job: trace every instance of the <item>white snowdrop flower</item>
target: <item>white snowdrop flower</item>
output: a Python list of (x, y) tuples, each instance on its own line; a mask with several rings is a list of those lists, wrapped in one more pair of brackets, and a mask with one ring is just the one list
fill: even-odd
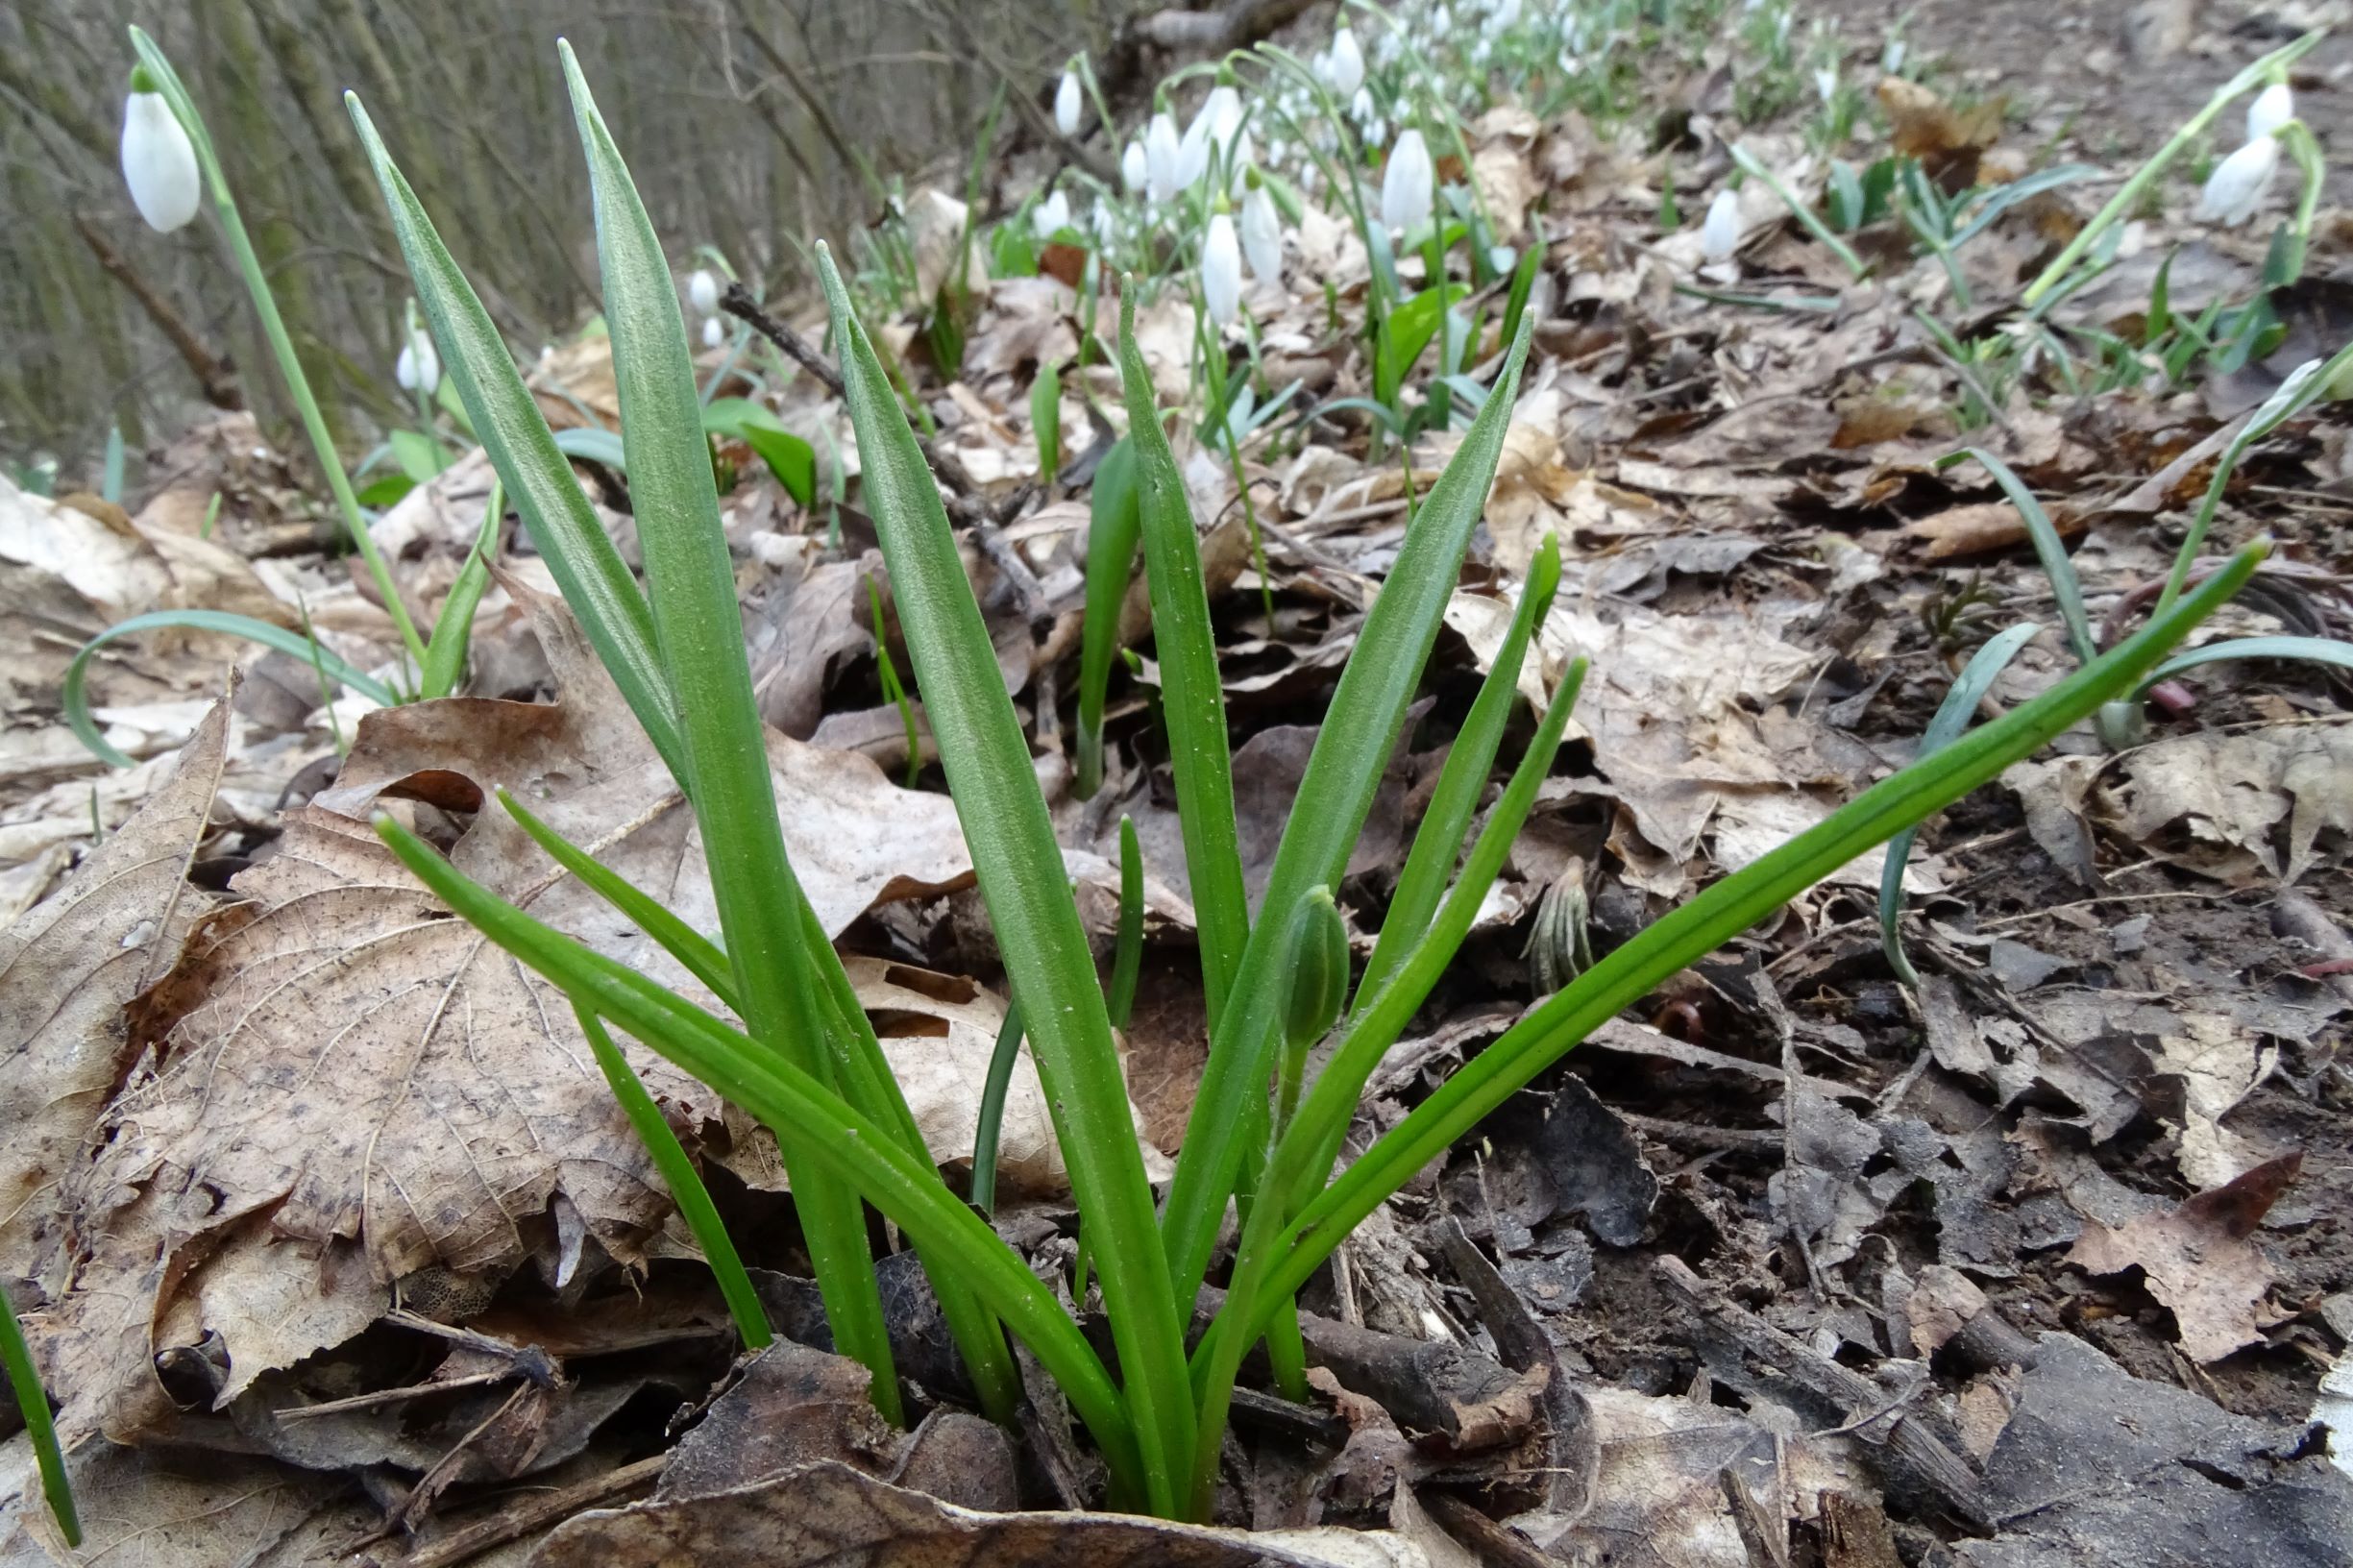
[(1232, 142), (1224, 159), (1227, 169), (1227, 187), (1229, 192), (1240, 190), (1244, 173), (1253, 162), (1255, 151), (1251, 133), (1245, 128)]
[(1241, 123), (1242, 113), (1238, 89), (1222, 84), (1213, 89), (1186, 132), (1180, 144), (1179, 187), (1189, 187), (1209, 170), (1213, 156), (1231, 144)]
[(2235, 227), (2249, 220), (2267, 193), (2279, 164), (2279, 143), (2275, 136), (2266, 135), (2245, 143), (2215, 168), (2204, 186), (2194, 215), (2196, 219)]
[(717, 316), (720, 306), (720, 289), (716, 277), (707, 269), (698, 269), (690, 275), (687, 291), (690, 303), (698, 314), (707, 317)]
[(1350, 101), (1349, 115), (1361, 127), (1367, 125), (1375, 118), (1376, 106), (1368, 87), (1359, 86)]
[(1249, 189), (1242, 202), (1239, 226), (1240, 243), (1253, 275), (1263, 282), (1279, 282), (1281, 274), (1283, 245), (1280, 217), (1267, 189), (1262, 184)]
[(1498, 0), (1491, 13), (1493, 25), (1490, 32), (1496, 34), (1507, 31), (1518, 24), (1522, 9), (1521, 0)]
[(1470, 51), (1471, 61), (1474, 67), (1483, 68), (1488, 62), (1490, 56), (1490, 46), (1485, 38), (1482, 37), (1474, 42)]
[(171, 233), (194, 219), (201, 196), (201, 177), (191, 141), (159, 92), (138, 89), (148, 79), (143, 67), (133, 73), (134, 89), (127, 97), (120, 145), (121, 166), (132, 199), (144, 221), (158, 233)]
[(1144, 188), (1148, 176), (1148, 163), (1146, 152), (1140, 140), (1130, 140), (1122, 155), (1120, 169), (1123, 187), (1132, 194)]
[(714, 314), (704, 319), (701, 330), (701, 341), (706, 348), (717, 349), (724, 343), (725, 334), (722, 321)]
[(1702, 233), (1702, 253), (1709, 262), (1729, 259), (1737, 248), (1741, 235), (1738, 197), (1734, 191), (1728, 188), (1719, 190), (1711, 202), (1704, 218)]
[(2251, 141), (2271, 136), (2295, 117), (2292, 90), (2285, 82), (2267, 86), (2251, 103), (2246, 113), (2247, 139)]
[(1332, 96), (1341, 99), (1351, 96), (1364, 84), (1364, 52), (1356, 46), (1356, 35), (1343, 26), (1332, 36), (1332, 53), (1326, 57), (1331, 68)]
[(1838, 86), (1838, 74), (1835, 66), (1823, 66), (1814, 70), (1814, 81), (1820, 100), (1826, 105), (1835, 97)]
[(1488, 261), (1491, 271), (1500, 276), (1511, 272), (1518, 258), (1511, 247), (1500, 244), (1491, 248), (1488, 254)]
[(1057, 188), (1032, 211), (1033, 230), (1039, 238), (1049, 238), (1070, 224), (1069, 205), (1066, 194)]
[(1572, 47), (1563, 46), (1557, 58), (1558, 68), (1565, 75), (1574, 76), (1581, 69), (1581, 63), (1578, 55)]
[(1883, 49), (1881, 69), (1890, 75), (1901, 73), (1908, 49), (1903, 39), (1895, 38), (1889, 40)]
[(1169, 201), (1185, 186), (1180, 177), (1182, 161), (1181, 142), (1171, 113), (1164, 110), (1155, 114), (1147, 130), (1144, 145), (1146, 155), (1149, 197), (1155, 204)]
[(1317, 81), (1328, 86), (1334, 83), (1334, 68), (1330, 50), (1316, 52), (1311, 61), (1311, 73)]
[(1434, 165), (1419, 129), (1408, 128), (1400, 133), (1388, 158), (1383, 184), (1381, 209), (1383, 224), (1391, 231), (1407, 233), (1428, 219), (1432, 211)]
[(1115, 221), (1113, 210), (1108, 204), (1098, 203), (1091, 214), (1091, 229), (1099, 247), (1108, 247), (1114, 238)]
[(1453, 27), (1453, 18), (1449, 8), (1440, 4), (1432, 14), (1432, 26), (1433, 41), (1443, 42)]
[(420, 329), (411, 332), (396, 362), (395, 373), (396, 382), (401, 389), (429, 398), (437, 389), (440, 378), (440, 368), (436, 351), (429, 334)]
[(1074, 70), (1066, 68), (1060, 79), (1054, 101), (1055, 124), (1065, 137), (1075, 136), (1080, 127), (1083, 106), (1082, 86)]
[(1205, 305), (1213, 323), (1221, 328), (1233, 322), (1238, 311), (1241, 288), (1241, 260), (1232, 216), (1222, 211), (1212, 215), (1204, 241), (1201, 267), (1201, 283)]

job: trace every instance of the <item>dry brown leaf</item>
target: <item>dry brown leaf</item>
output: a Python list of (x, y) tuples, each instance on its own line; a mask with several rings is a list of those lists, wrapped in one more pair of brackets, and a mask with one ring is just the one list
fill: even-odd
[(180, 754), (170, 779), (133, 818), (93, 851), (58, 894), (0, 933), (0, 1036), (9, 1053), (0, 1075), (0, 1123), (10, 1130), (0, 1149), (0, 1275), (26, 1276), (49, 1226), (56, 1187), (74, 1165), (135, 1051), (123, 1009), (174, 964), (189, 929), (214, 900), (187, 884), (184, 872), (207, 822), (226, 751), (231, 699), (217, 701)]
[[(671, 1206), (556, 992), (441, 908), (365, 825), (313, 806), (291, 811), (280, 851), (232, 884), (246, 898), (195, 934), (157, 1004), (171, 1031), (154, 1061), (107, 1109), (97, 1158), (74, 1172), (63, 1193), (75, 1229), (43, 1262), (41, 1276), (61, 1288), (44, 1345), (69, 1431), (131, 1439), (168, 1424), (173, 1407), (156, 1379), (154, 1356), (217, 1332), (228, 1364), (224, 1401), (264, 1371), (358, 1333), (387, 1305), (389, 1283), (429, 1266), (496, 1277), (552, 1243), (548, 1209), (559, 1191), (609, 1253), (633, 1260)], [(720, 1112), (716, 1097), (642, 1050), (631, 1050), (644, 1078), (688, 1128)]]
[(29, 1444), (20, 1433), (0, 1458), (0, 1561), (11, 1568), (100, 1563), (109, 1568), (276, 1568), (343, 1559), (350, 1543), (380, 1524), (381, 1512), (344, 1479), (222, 1449), (141, 1450), (93, 1444), (68, 1460), (86, 1538), (78, 1552), (66, 1546), (42, 1502)]
[(2124, 781), (2114, 792), (2116, 824), (2137, 843), (2148, 844), (2176, 826), (2187, 840), (2175, 863), (2236, 885), (2250, 885), (2262, 875), (2293, 884), (2316, 865), (2324, 851), (2341, 850), (2353, 829), (2353, 725), (2327, 723), (2280, 725), (2252, 730), (2204, 731), (2162, 740), (2129, 752), (2117, 763)]
[(530, 1558), (531, 1568), (825, 1568), (853, 1561), (863, 1568), (1023, 1568), (1045, 1562), (1073, 1568), (1428, 1568), (1420, 1551), (1391, 1532), (1335, 1529), (1255, 1532), (1164, 1522), (1132, 1515), (1078, 1512), (988, 1513), (956, 1507), (876, 1480), (844, 1464), (827, 1461), (789, 1471), (767, 1482), (702, 1497), (579, 1515), (557, 1529)]
[[(1965, 503), (1907, 523), (1900, 531), (1903, 536), (1923, 542), (1923, 558), (1932, 561), (2004, 550), (2025, 542), (2028, 537), (2023, 521), (2015, 507), (2006, 502)], [(2083, 531), (2083, 520), (2063, 507), (2051, 513), (2053, 526), (2065, 537)]]
[(2199, 1363), (2214, 1361), (2262, 1338), (2264, 1325), (2275, 1320), (2263, 1310), (2272, 1281), (2269, 1266), (2249, 1238), (2267, 1212), (2299, 1172), (2303, 1157), (2298, 1152), (2266, 1163), (2219, 1188), (2198, 1193), (2169, 1212), (2142, 1215), (2115, 1228), (2090, 1217), (2067, 1260), (2094, 1274), (2114, 1274), (2139, 1267), (2153, 1297), (2173, 1311), (2181, 1351)]

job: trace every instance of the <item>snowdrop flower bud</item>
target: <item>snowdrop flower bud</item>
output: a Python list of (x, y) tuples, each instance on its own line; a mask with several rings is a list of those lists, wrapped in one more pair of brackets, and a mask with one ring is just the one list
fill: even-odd
[(1361, 127), (1370, 123), (1376, 114), (1376, 106), (1368, 87), (1358, 86), (1351, 100), (1349, 110), (1350, 116)]
[(1282, 240), (1280, 218), (1269, 193), (1262, 184), (1248, 189), (1241, 206), (1239, 230), (1241, 245), (1253, 275), (1262, 282), (1278, 282), (1281, 277)]
[(702, 324), (701, 338), (704, 347), (715, 349), (721, 347), (724, 340), (724, 331), (719, 318), (714, 315), (705, 318)]
[(1499, 276), (1512, 273), (1518, 257), (1510, 246), (1499, 244), (1489, 249), (1488, 261), (1491, 271)]
[(1049, 238), (1070, 224), (1069, 206), (1066, 194), (1058, 189), (1053, 192), (1034, 209), (1032, 215), (1034, 231), (1039, 238)]
[(1434, 165), (1419, 129), (1408, 128), (1400, 133), (1388, 158), (1382, 191), (1381, 211), (1383, 224), (1391, 231), (1408, 232), (1428, 219), (1432, 210)]
[(1189, 187), (1208, 171), (1213, 154), (1220, 153), (1233, 139), (1243, 119), (1238, 89), (1230, 86), (1221, 85), (1213, 88), (1187, 131), (1181, 143), (1178, 181), (1180, 187)]
[(1709, 261), (1721, 261), (1730, 258), (1737, 248), (1741, 234), (1738, 196), (1730, 188), (1718, 190), (1710, 204), (1703, 221), (1702, 235), (1703, 256)]
[(1112, 208), (1108, 204), (1098, 203), (1091, 212), (1091, 229), (1099, 247), (1107, 247), (1112, 243), (1115, 233), (1115, 221)]
[(2278, 82), (2267, 86), (2250, 104), (2246, 116), (2247, 139), (2251, 141), (2270, 136), (2295, 117), (2292, 91), (2286, 83)]
[(1820, 100), (1826, 105), (1834, 98), (1838, 87), (1838, 74), (1835, 66), (1818, 67), (1814, 73), (1814, 80)]
[(1148, 176), (1147, 155), (1141, 140), (1131, 140), (1123, 152), (1120, 168), (1122, 183), (1127, 191), (1132, 194), (1145, 187)]
[(1492, 12), (1492, 26), (1489, 31), (1491, 35), (1500, 34), (1508, 30), (1516, 25), (1520, 17), (1522, 7), (1521, 0), (1499, 0)]
[(1212, 321), (1220, 328), (1232, 323), (1238, 311), (1241, 288), (1241, 261), (1232, 216), (1222, 211), (1212, 215), (1203, 245), (1201, 279), (1204, 301)]
[(1362, 55), (1351, 30), (1345, 24), (1336, 30), (1330, 52), (1331, 85), (1336, 97), (1344, 99), (1352, 96), (1362, 86), (1365, 67)]
[(2201, 221), (2217, 222), (2232, 228), (2245, 222), (2254, 212), (2267, 193), (2279, 162), (2279, 143), (2275, 136), (2266, 135), (2245, 143), (2215, 168), (2204, 186), (2194, 216)]
[(1443, 42), (1453, 27), (1453, 19), (1450, 10), (1444, 5), (1439, 5), (1432, 15), (1432, 26), (1434, 38), (1437, 41)]
[(720, 306), (720, 289), (714, 274), (706, 269), (697, 269), (689, 278), (688, 294), (691, 305), (699, 314), (707, 317), (716, 317)]
[(411, 332), (396, 362), (395, 376), (398, 386), (404, 391), (415, 393), (429, 398), (437, 390), (440, 375), (437, 354), (430, 336), (424, 331), (418, 330)]
[(1900, 74), (1907, 55), (1906, 42), (1900, 38), (1889, 39), (1883, 50), (1881, 67), (1884, 72), (1891, 75)]
[(201, 194), (201, 180), (192, 142), (143, 67), (134, 69), (120, 142), (121, 167), (133, 200), (143, 220), (158, 233), (170, 233), (187, 224), (196, 215)]
[(1083, 106), (1082, 86), (1074, 70), (1066, 67), (1060, 80), (1054, 102), (1055, 124), (1065, 137), (1075, 136), (1079, 131)]
[(1172, 115), (1164, 110), (1155, 115), (1148, 128), (1144, 145), (1146, 154), (1149, 198), (1155, 203), (1164, 203), (1173, 198), (1185, 185), (1179, 178), (1183, 156), (1179, 137)]

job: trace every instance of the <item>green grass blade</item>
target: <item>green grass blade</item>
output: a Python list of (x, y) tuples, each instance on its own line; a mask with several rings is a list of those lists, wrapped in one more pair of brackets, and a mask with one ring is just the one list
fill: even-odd
[(1040, 465), (1041, 484), (1051, 487), (1061, 468), (1060, 401), (1062, 381), (1059, 367), (1046, 364), (1040, 369), (1030, 391), (1029, 405)]
[(1213, 1031), (1232, 993), (1251, 926), (1238, 843), (1226, 716), (1195, 527), (1184, 482), (1164, 429), (1149, 375), (1134, 335), (1135, 284), (1121, 290), (1120, 362), (1153, 620), (1153, 629), (1187, 869), (1195, 909), (1209, 1019)]
[[(2024, 623), (2000, 631), (1978, 649), (1965, 665), (1925, 729), (1916, 760), (1925, 760), (1949, 744), (1965, 730), (1976, 707), (2018, 652), (2041, 630), (2038, 624)], [(1903, 902), (1902, 879), (1918, 828), (1906, 827), (1888, 842), (1879, 894), (1879, 919), (1884, 955), (1900, 982), (1914, 992), (1921, 982), (1904, 950), (1900, 924)]]
[(502, 508), (502, 485), (494, 480), (484, 521), (472, 550), (451, 588), (428, 644), (420, 679), (420, 696), (432, 698), (450, 696), (464, 679), (474, 617), (489, 582), (489, 553), (493, 550)]
[[(1462, 874), (1437, 921), (1369, 1008), (1360, 1011), (1268, 1163), (1258, 1203), (1246, 1217), (1227, 1300), (1190, 1362), (1204, 1432), (1223, 1426), (1237, 1371), (1254, 1335), (1248, 1304), (1260, 1299), (1260, 1288), (1281, 1255), (1276, 1241), (1286, 1220), (1332, 1165), (1367, 1078), (1458, 949), (1552, 767), (1582, 682), (1586, 665), (1574, 662), (1465, 863)], [(1287, 1296), (1258, 1315), (1273, 1344), (1279, 1324), (1287, 1338), (1297, 1318)], [(1195, 1485), (1214, 1487), (1217, 1457), (1205, 1440), (1197, 1448)]]
[(131, 767), (134, 761), (107, 743), (93, 717), (86, 693), (87, 664), (96, 650), (108, 643), (143, 631), (171, 628), (213, 632), (241, 638), (309, 663), (328, 678), (380, 704), (393, 706), (399, 698), (389, 687), (366, 674), (303, 634), (262, 620), (229, 612), (188, 609), (148, 612), (117, 623), (84, 645), (71, 660), (61, 687), (61, 704), (71, 729), (94, 754), (113, 767)]
[(1358, 992), (1358, 1008), (1372, 997), (1425, 932), (1439, 904), (1490, 772), (1513, 706), (1520, 673), (1536, 627), (1542, 625), (1561, 576), (1556, 537), (1549, 532), (1537, 549), (1507, 635), (1449, 752), (1415, 836)]
[(2102, 658), (2011, 713), (1866, 792), (1822, 824), (1800, 835), (1656, 921), (1515, 1025), (1389, 1132), (1300, 1213), (1283, 1237), (1284, 1255), (1255, 1298), (1253, 1316), (1272, 1311), (1381, 1201), (1587, 1035), (1669, 976), (1727, 942), (1862, 852), (1965, 796), (2131, 686), (2181, 637), (2237, 593), (2269, 551), (2261, 542), (2247, 547), (2198, 590)]
[[(823, 1084), (832, 1076), (817, 999), (816, 973), (797, 915), (800, 894), (785, 849), (746, 650), (730, 554), (721, 519), (693, 363), (669, 266), (632, 181), (568, 45), (558, 44), (593, 190), (604, 306), (634, 505), (662, 665), (668, 674), (714, 895), (747, 1023), (753, 1038)], [(901, 1407), (862, 1208), (854, 1191), (792, 1139), (781, 1150), (837, 1347), (870, 1369), (877, 1409), (897, 1421)]]
[(1001, 678), (934, 480), (829, 255), (821, 246), (817, 256), (861, 455), (866, 495), (885, 552), (918, 681), (1016, 997), (1019, 999), (1085, 1227), (1120, 1244), (1100, 1249), (1100, 1278), (1134, 1416), (1149, 1504), (1163, 1513), (1178, 1507), (1178, 1476), (1191, 1449), (1191, 1407), (1186, 1383), (1181, 1324), (1163, 1258), (1151, 1245), (1152, 1203), (1102, 994), (1024, 737)]
[(1010, 1000), (994, 1044), (976, 1120), (973, 1160), (969, 1189), (969, 1203), (983, 1213), (993, 1215), (1002, 1114), (1024, 1032), (1018, 1003)]
[(502, 788), (496, 793), (499, 802), (539, 845), (565, 870), (636, 925), (713, 992), (723, 1005), (740, 1013), (732, 968), (724, 951), (650, 895), (607, 868), (540, 820)]
[(84, 1540), (70, 1482), (57, 1437), (45, 1391), (12, 1307), (4, 1289), (0, 1289), (0, 1360), (34, 1448), (42, 1488), (51, 1510), (68, 1545), (79, 1549)]
[(1141, 1470), (1126, 1404), (1093, 1351), (1051, 1292), (987, 1226), (948, 1190), (927, 1160), (903, 1148), (890, 1131), (850, 1107), (820, 1082), (682, 998), (541, 923), (472, 880), (414, 835), (380, 815), (377, 831), (419, 879), (460, 917), (557, 987), (574, 1002), (617, 1025), (774, 1130), (781, 1143), (802, 1146), (836, 1178), (851, 1184), (1022, 1337), (1068, 1398), (1123, 1484), (1140, 1488)]
[(616, 1098), (664, 1181), (691, 1233), (701, 1247), (747, 1348), (758, 1350), (772, 1343), (774, 1335), (763, 1307), (705, 1185), (662, 1113), (594, 1013), (575, 1005), (577, 1020)]
[(1944, 469), (1964, 460), (1975, 460), (1988, 471), (2020, 514), (2042, 567), (2049, 580), (2071, 646), (2080, 664), (2088, 665), (2097, 657), (2096, 645), (2084, 605), (2081, 588), (2061, 536), (2030, 488), (2000, 458), (1979, 448), (1967, 448), (1939, 460), (1935, 466)]
[[(1287, 909), (1316, 883), (1338, 887), (1430, 654), (1472, 531), (1483, 510), (1530, 343), (1532, 318), (1526, 318), (1487, 403), (1414, 517), (1329, 704), (1272, 867), (1263, 908)], [(1254, 1102), (1262, 1125), (1278, 988), (1272, 983), (1281, 946), (1262, 922), (1245, 951), (1235, 988), (1238, 1004), (1217, 1027), (1164, 1211), (1162, 1228), (1173, 1281), (1189, 1305), (1197, 1290), (1242, 1161)]]
[(1102, 774), (1103, 719), (1110, 673), (1116, 649), (1119, 623), (1134, 569), (1140, 530), (1132, 440), (1122, 436), (1097, 466), (1091, 488), (1078, 700), (1074, 792), (1080, 799), (1091, 798), (1100, 787)]
[(686, 784), (670, 689), (657, 651), (650, 609), (628, 568), (604, 532), (482, 304), (449, 252), (355, 96), (347, 94), (346, 105), (373, 169), (446, 374), (523, 523), (601, 660), (674, 775)]

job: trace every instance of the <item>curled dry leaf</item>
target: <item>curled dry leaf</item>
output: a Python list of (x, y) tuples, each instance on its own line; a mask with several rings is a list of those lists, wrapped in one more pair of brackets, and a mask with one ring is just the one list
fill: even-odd
[(2143, 1272), (2150, 1294), (2174, 1311), (2182, 1352), (2203, 1364), (2263, 1338), (2264, 1304), (2271, 1284), (2270, 1266), (2248, 1237), (2301, 1167), (2301, 1153), (2267, 1162), (2219, 1188), (2198, 1193), (2169, 1212), (2143, 1215), (2115, 1228), (2090, 1218), (2068, 1260), (2094, 1274), (2114, 1274), (2137, 1267)]
[(72, 1167), (136, 1051), (123, 1009), (172, 965), (190, 927), (213, 900), (186, 884), (184, 873), (205, 829), (226, 752), (231, 699), (226, 696), (213, 705), (182, 751), (171, 778), (133, 818), (90, 854), (58, 893), (0, 933), (0, 1039), (8, 1054), (0, 1073), (0, 1123), (9, 1130), (0, 1146), (0, 1274), (27, 1275), (51, 1220), (57, 1187)]

